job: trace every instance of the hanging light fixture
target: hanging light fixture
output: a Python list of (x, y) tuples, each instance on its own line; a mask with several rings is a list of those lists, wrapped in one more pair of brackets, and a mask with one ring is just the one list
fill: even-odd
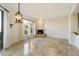
[(16, 14), (15, 13), (16, 23), (22, 23), (22, 14), (20, 12), (20, 3), (18, 3), (18, 10)]

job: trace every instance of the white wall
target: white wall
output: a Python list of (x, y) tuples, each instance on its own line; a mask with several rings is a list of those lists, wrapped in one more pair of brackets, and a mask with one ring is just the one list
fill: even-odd
[(31, 23), (33, 24), (32, 27), (33, 33), (32, 33), (35, 38), (36, 34), (36, 23)]
[(8, 47), (12, 44), (18, 41), (22, 40), (21, 30), (20, 32), (22, 24), (15, 23), (15, 15), (14, 11), (11, 11), (8, 15), (8, 25), (11, 24), (13, 24), (13, 27), (12, 28), (8, 27), (9, 38), (9, 42)]
[(74, 33), (72, 32), (77, 32), (78, 34), (78, 12), (77, 14), (73, 14), (71, 15), (69, 21), (70, 19), (69, 25), (70, 25), (69, 29), (70, 27), (69, 35), (70, 33), (69, 37), (70, 36), (69, 40), (70, 44), (75, 44), (73, 43), (77, 40), (75, 39), (74, 38)]
[(44, 29), (45, 25), (45, 20), (44, 19), (40, 17), (41, 18), (37, 19), (36, 24), (36, 28), (39, 29)]
[(52, 37), (63, 38), (68, 39), (68, 33), (69, 35), (68, 30), (69, 32), (68, 23), (68, 17), (66, 16), (61, 16), (63, 17), (51, 18), (46, 20), (45, 23), (45, 31), (48, 36)]
[(78, 23), (78, 19), (79, 7), (79, 3), (75, 8), (70, 16), (71, 18), (70, 19), (71, 23), (71, 27), (69, 28), (71, 28), (71, 32), (69, 33), (71, 33), (71, 37), (70, 41), (72, 45), (75, 45), (78, 49), (79, 47), (79, 34), (78, 36), (73, 33), (74, 32), (75, 32), (79, 33)]

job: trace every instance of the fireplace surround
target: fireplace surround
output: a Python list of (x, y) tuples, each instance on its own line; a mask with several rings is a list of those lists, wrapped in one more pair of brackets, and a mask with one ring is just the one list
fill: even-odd
[(39, 18), (36, 22), (36, 36), (45, 36), (45, 22), (43, 18)]

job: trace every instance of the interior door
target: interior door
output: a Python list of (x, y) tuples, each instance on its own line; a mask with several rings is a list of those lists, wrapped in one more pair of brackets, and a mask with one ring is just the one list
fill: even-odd
[(3, 49), (3, 11), (0, 11), (0, 50)]

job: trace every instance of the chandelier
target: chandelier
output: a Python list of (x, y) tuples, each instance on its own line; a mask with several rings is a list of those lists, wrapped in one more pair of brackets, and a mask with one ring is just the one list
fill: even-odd
[(16, 14), (15, 13), (16, 23), (22, 23), (22, 15), (20, 11), (20, 3), (18, 3), (18, 10)]

